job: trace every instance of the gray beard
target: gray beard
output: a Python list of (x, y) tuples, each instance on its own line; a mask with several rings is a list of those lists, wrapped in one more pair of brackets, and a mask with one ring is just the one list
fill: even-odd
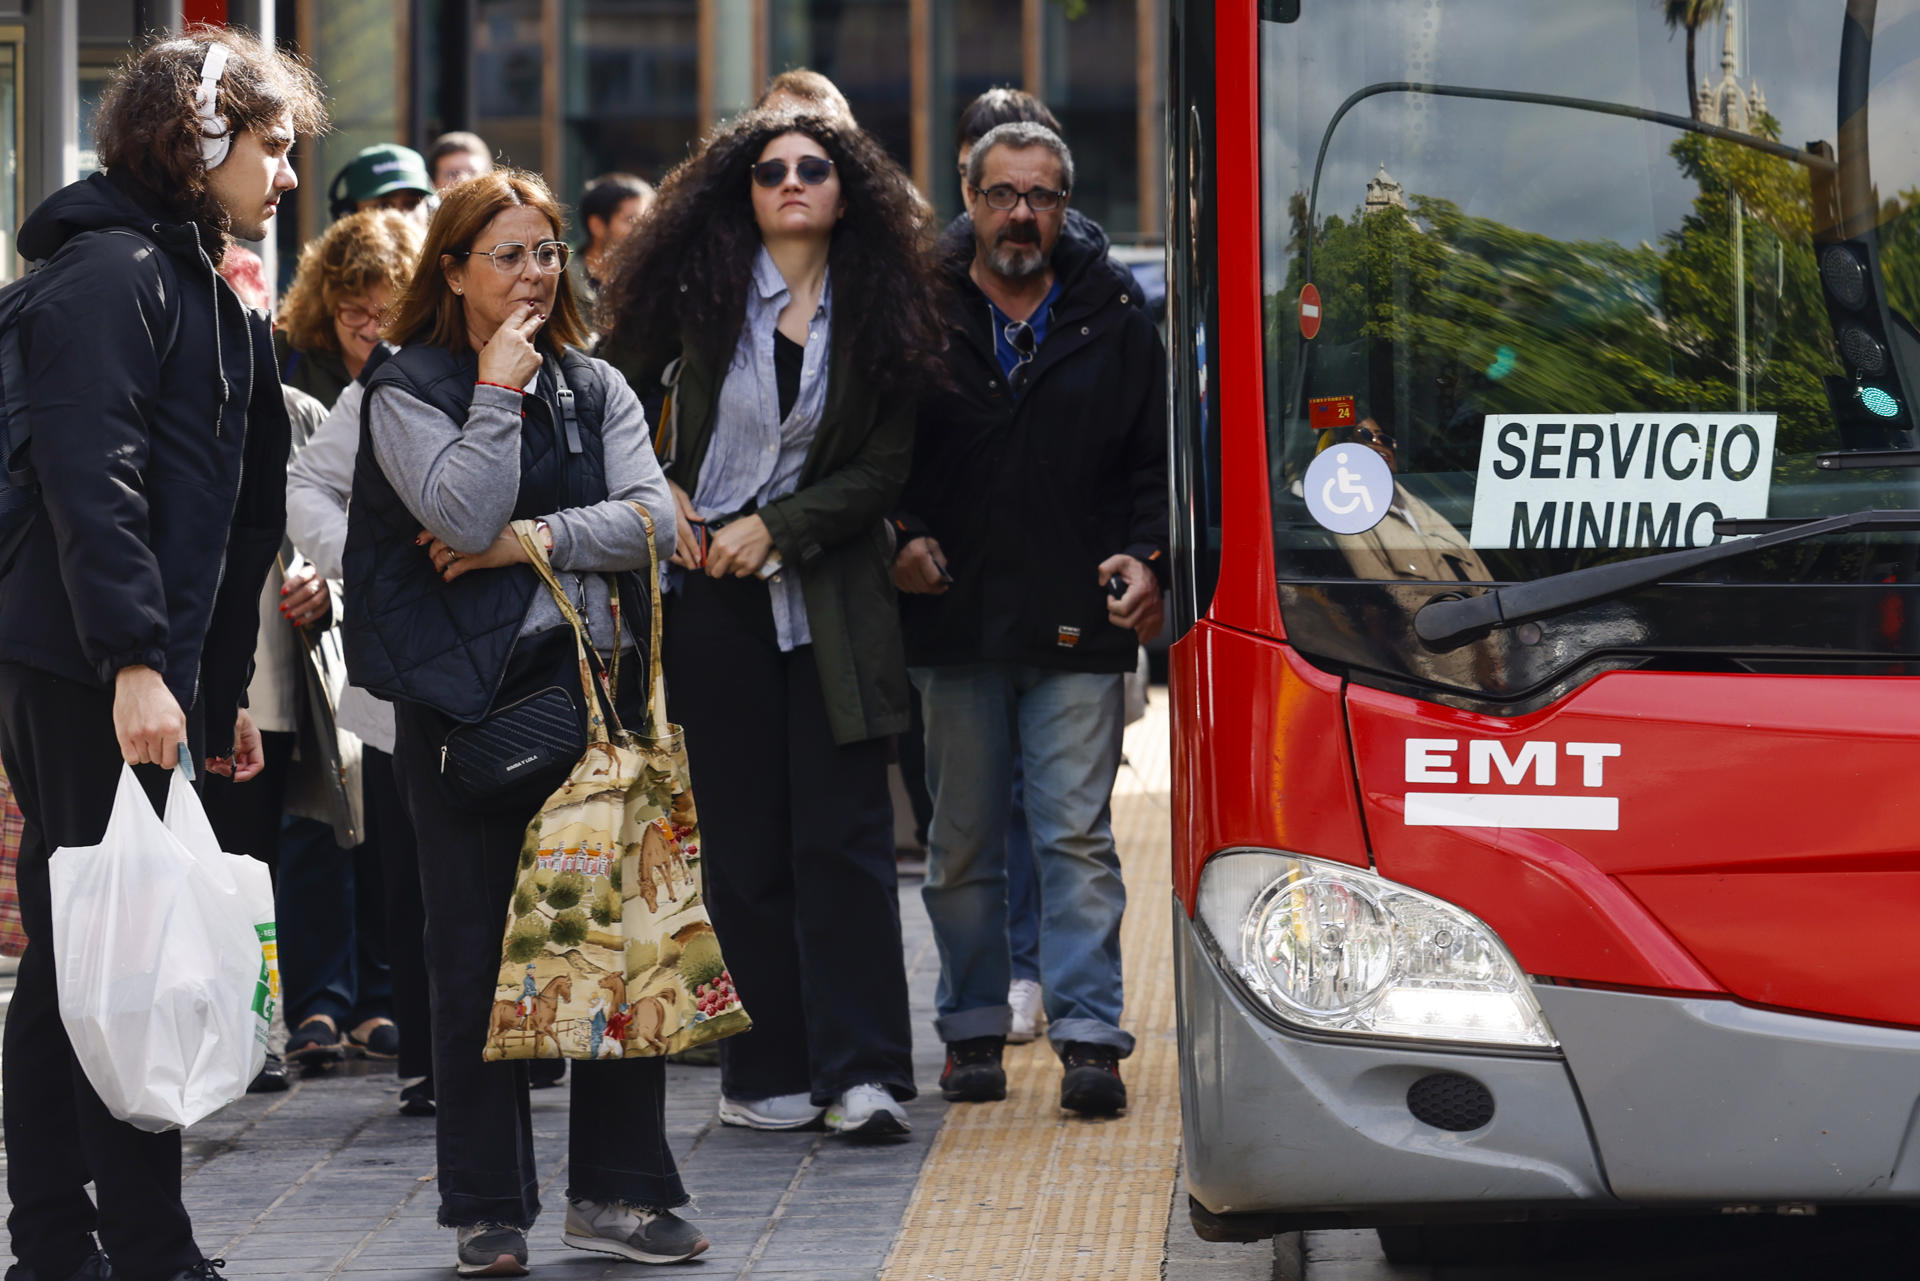
[[(995, 274), (1008, 279), (1026, 279), (1040, 274), (1046, 269), (1047, 261), (1037, 244), (1002, 244), (988, 251), (985, 259)], [(1020, 251), (1030, 251), (1031, 257), (1026, 256)]]

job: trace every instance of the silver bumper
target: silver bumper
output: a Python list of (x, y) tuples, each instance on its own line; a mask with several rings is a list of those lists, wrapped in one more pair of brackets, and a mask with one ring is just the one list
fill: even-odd
[[(1920, 1201), (1920, 1033), (1755, 1010), (1731, 1002), (1541, 986), (1535, 992), (1565, 1051), (1565, 1060), (1315, 1038), (1285, 1031), (1255, 1013), (1216, 967), (1184, 912), (1175, 907), (1175, 927), (1187, 1170), (1192, 1197), (1213, 1216), (1274, 1215), (1287, 1225), (1438, 1220), (1502, 1213), (1580, 1213), (1656, 1206)], [(1459, 1134), (1424, 1125), (1409, 1112), (1407, 1090), (1413, 1082), (1432, 1072), (1464, 1073), (1487, 1087), (1495, 1102), (1493, 1119), (1477, 1130)]]

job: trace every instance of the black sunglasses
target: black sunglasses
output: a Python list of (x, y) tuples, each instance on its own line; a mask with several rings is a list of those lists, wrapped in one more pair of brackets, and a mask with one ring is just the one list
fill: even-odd
[[(803, 183), (810, 186), (821, 186), (832, 174), (833, 162), (827, 158), (810, 156), (801, 159), (792, 165), (792, 169)], [(776, 188), (786, 181), (790, 164), (782, 158), (755, 163), (751, 171), (753, 181), (762, 188)]]
[(1003, 335), (1016, 354), (1017, 362), (1010, 376), (1010, 383), (1016, 395), (1023, 391), (1028, 381), (1030, 363), (1034, 360), (1037, 348), (1034, 331), (1027, 321), (1012, 321), (1002, 327)]

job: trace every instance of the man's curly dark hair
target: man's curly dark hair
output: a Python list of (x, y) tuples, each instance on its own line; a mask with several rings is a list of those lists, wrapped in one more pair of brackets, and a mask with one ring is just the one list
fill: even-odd
[(934, 300), (929, 227), (921, 200), (909, 179), (872, 136), (849, 122), (809, 113), (753, 110), (714, 131), (699, 152), (667, 174), (652, 208), (622, 247), (619, 264), (601, 299), (600, 323), (606, 335), (599, 353), (651, 383), (689, 340), (724, 369), (744, 322), (754, 263), (763, 241), (751, 205), (750, 171), (769, 142), (788, 133), (802, 133), (819, 144), (835, 165), (847, 211), (834, 230), (828, 261), (833, 293), (833, 342), (848, 345), (858, 371), (886, 392), (905, 392), (938, 378), (944, 331)]
[(209, 192), (193, 99), (209, 45), (220, 42), (230, 49), (230, 59), (216, 89), (216, 111), (226, 118), (233, 135), (271, 127), (283, 114), (289, 116), (296, 136), (311, 137), (327, 130), (325, 91), (311, 69), (299, 56), (263, 43), (245, 31), (195, 24), (180, 35), (156, 35), (114, 72), (91, 125), (103, 168), (128, 175), (182, 219), (201, 224), (211, 245), (225, 246), (231, 218)]

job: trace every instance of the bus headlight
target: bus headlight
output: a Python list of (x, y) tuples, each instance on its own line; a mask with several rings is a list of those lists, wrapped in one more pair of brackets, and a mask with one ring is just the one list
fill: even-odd
[(1451, 904), (1352, 866), (1286, 854), (1244, 850), (1211, 858), (1202, 873), (1197, 909), (1218, 961), (1281, 1020), (1318, 1032), (1549, 1048), (1558, 1045), (1521, 970), (1491, 928)]

